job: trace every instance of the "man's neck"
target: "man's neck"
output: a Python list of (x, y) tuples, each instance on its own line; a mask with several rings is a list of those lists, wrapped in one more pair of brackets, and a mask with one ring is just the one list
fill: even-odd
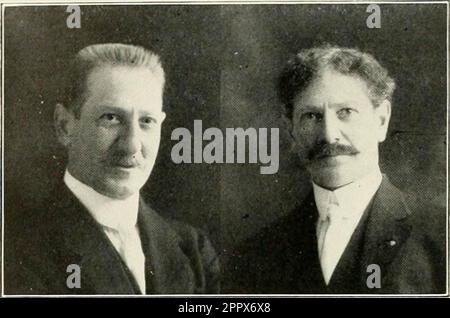
[(94, 190), (94, 189), (83, 183), (70, 174), (70, 173), (67, 169), (64, 176), (64, 182), (77, 199), (82, 203), (91, 214), (100, 224), (115, 228), (121, 224), (136, 223), (139, 203), (139, 193), (136, 193), (124, 200), (108, 197)]
[(360, 174), (351, 178), (346, 178), (340, 181), (332, 180), (324, 180), (324, 178), (316, 179), (312, 176), (311, 180), (313, 184), (329, 191), (335, 191), (337, 190), (358, 182), (365, 179), (370, 178), (370, 176), (380, 176), (382, 175), (378, 164), (368, 168)]
[(343, 186), (333, 190), (328, 190), (313, 182), (314, 198), (315, 196), (316, 205), (320, 212), (325, 213), (329, 203), (330, 197), (335, 197), (341, 207), (348, 212), (355, 211), (360, 212), (364, 211), (380, 186), (382, 179), (382, 175), (379, 169), (375, 169), (361, 178)]

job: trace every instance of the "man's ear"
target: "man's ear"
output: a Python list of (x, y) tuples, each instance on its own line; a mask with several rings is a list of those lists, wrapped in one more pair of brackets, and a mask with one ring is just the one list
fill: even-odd
[(63, 106), (62, 104), (58, 103), (55, 108), (54, 115), (54, 124), (58, 141), (65, 147), (69, 146), (71, 142), (75, 121), (76, 120), (74, 114)]
[(162, 124), (166, 117), (166, 114), (163, 110), (160, 115), (160, 124)]
[(378, 140), (381, 144), (386, 138), (387, 133), (390, 119), (391, 115), (391, 104), (388, 100), (384, 100), (379, 106), (375, 108), (375, 112), (377, 117), (379, 121), (378, 125)]

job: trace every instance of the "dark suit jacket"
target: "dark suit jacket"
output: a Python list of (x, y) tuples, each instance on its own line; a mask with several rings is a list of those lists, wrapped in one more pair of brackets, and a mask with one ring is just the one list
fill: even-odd
[[(388, 181), (385, 175), (380, 187), (362, 217), (332, 276), (328, 286), (324, 282), (320, 266), (317, 247), (316, 230), (317, 210), (312, 191), (301, 207), (275, 224), (265, 229), (235, 250), (226, 269), (231, 273), (223, 281), (224, 293), (268, 293), (272, 294), (351, 293), (361, 294), (372, 293), (392, 293), (396, 294), (421, 293), (445, 293), (446, 279), (446, 224), (445, 211), (428, 205), (422, 205), (413, 198), (408, 198)], [(373, 270), (367, 272), (369, 264), (377, 264), (380, 269), (381, 288), (368, 288), (366, 282)]]
[[(21, 239), (6, 240), (5, 249), (7, 255), (5, 263), (5, 294), (140, 294), (135, 280), (99, 225), (63, 183), (56, 194), (58, 199), (45, 203), (44, 213), (35, 209), (35, 213), (40, 213), (40, 217), (34, 219), (34, 224), (26, 224), (23, 229), (23, 233), (10, 234)], [(216, 255), (208, 239), (193, 227), (174, 221), (164, 219), (145, 204), (141, 198), (139, 205), (138, 224), (146, 262), (146, 294), (153, 294), (208, 294), (219, 293), (219, 267)], [(65, 283), (70, 274), (65, 271), (70, 264), (78, 264), (81, 270), (81, 289), (69, 289)]]

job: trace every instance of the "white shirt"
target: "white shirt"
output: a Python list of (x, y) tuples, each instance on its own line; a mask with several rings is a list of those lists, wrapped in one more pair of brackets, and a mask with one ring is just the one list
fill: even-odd
[(66, 169), (64, 177), (64, 181), (67, 186), (85, 207), (96, 221), (101, 225), (103, 230), (128, 267), (135, 278), (142, 293), (145, 294), (145, 259), (137, 225), (137, 221), (139, 201), (139, 192), (123, 200), (116, 199), (105, 196), (97, 192), (92, 188), (76, 179)]
[(317, 233), (318, 249), (325, 281), (328, 284), (332, 274), (363, 214), (381, 184), (382, 176), (379, 167), (359, 180), (332, 191), (323, 188), (313, 183), (313, 188), (316, 205), (319, 213), (319, 218), (317, 224)]

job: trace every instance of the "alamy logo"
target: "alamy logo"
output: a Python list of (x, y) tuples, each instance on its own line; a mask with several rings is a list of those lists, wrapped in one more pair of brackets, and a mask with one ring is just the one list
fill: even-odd
[(371, 29), (375, 28), (377, 29), (381, 28), (381, 10), (379, 5), (375, 4), (371, 4), (367, 7), (366, 11), (367, 13), (371, 13), (368, 17), (366, 21), (366, 23), (367, 27)]
[(71, 264), (67, 266), (66, 271), (68, 273), (70, 273), (67, 278), (66, 281), (66, 286), (70, 289), (77, 289), (81, 288), (81, 269), (79, 265), (75, 264)]
[(66, 10), (67, 13), (71, 14), (67, 17), (66, 22), (67, 27), (71, 29), (76, 28), (81, 28), (81, 11), (79, 6), (77, 5), (69, 5)]
[[(261, 174), (273, 174), (277, 173), (279, 166), (279, 128), (270, 128), (270, 150), (268, 145), (269, 133), (268, 128), (248, 128), (244, 130), (243, 128), (225, 128), (225, 136), (220, 129), (212, 127), (203, 131), (201, 120), (194, 120), (194, 130), (193, 134), (186, 128), (177, 128), (172, 131), (171, 140), (180, 141), (173, 146), (171, 153), (172, 161), (177, 164), (184, 163), (242, 163), (261, 164), (260, 171)], [(209, 142), (203, 147), (203, 141)]]
[(381, 288), (381, 270), (379, 265), (375, 264), (371, 264), (367, 266), (367, 273), (370, 273), (367, 278), (366, 283), (367, 287), (370, 289), (378, 288), (377, 289)]

